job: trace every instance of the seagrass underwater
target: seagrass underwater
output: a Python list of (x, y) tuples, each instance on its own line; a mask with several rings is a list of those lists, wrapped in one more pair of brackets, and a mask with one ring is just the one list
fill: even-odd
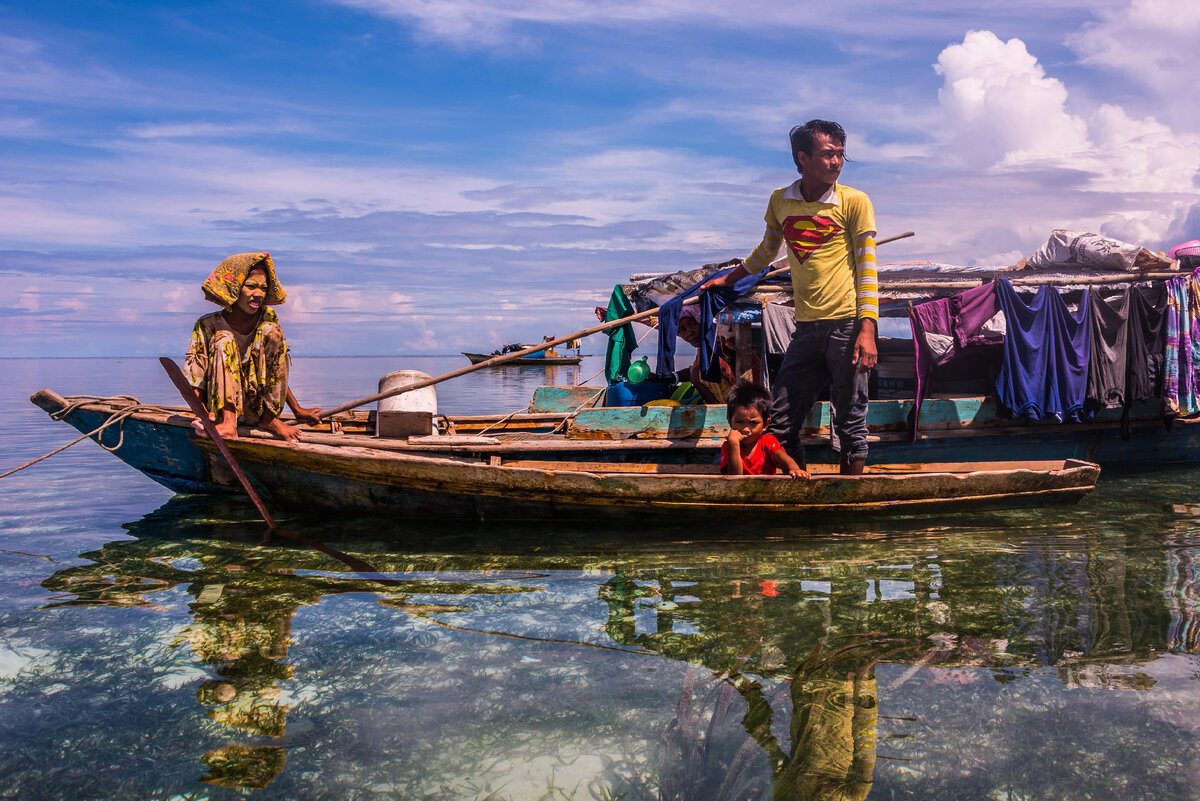
[[(393, 798), (804, 798), (1200, 798), (1192, 778), (1200, 768), (1200, 477), (1187, 469), (1105, 475), (1079, 506), (859, 522), (798, 519), (785, 525), (506, 526), (287, 514), (286, 527), (372, 566), (375, 574), (354, 570), (328, 553), (267, 533), (251, 504), (243, 499), (175, 496), (88, 441), (0, 482), (0, 797), (29, 798)], [(1, 360), (0, 408), (11, 425), (0, 443), (0, 473), (74, 437), (27, 400), (43, 386), (68, 394), (134, 394), (145, 402), (180, 404), (155, 359)], [(438, 386), (438, 408), (462, 414), (516, 411), (542, 383), (570, 384), (599, 370), (601, 358), (577, 366), (504, 368), (465, 376)], [(327, 407), (369, 393), (381, 374), (406, 367), (437, 375), (462, 364), (462, 357), (296, 359), (291, 378), (304, 401)]]

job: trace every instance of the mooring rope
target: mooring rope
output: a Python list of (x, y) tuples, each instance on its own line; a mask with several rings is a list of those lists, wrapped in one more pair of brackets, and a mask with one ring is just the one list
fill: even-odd
[(66, 416), (83, 406), (96, 402), (116, 404), (123, 402), (127, 404), (114, 413), (102, 424), (91, 432), (84, 434), (68, 443), (28, 462), (0, 474), (0, 480), (46, 459), (94, 435), (99, 446), (111, 452), (118, 450), (123, 445), (124, 427), (120, 425), (117, 444), (111, 446), (105, 445), (99, 435), (105, 429), (141, 411), (175, 412), (157, 404), (143, 404), (136, 397), (129, 395), (104, 396), (78, 395), (65, 397), (68, 403), (63, 409), (49, 414), (50, 418), (57, 421), (63, 420)]
[[(562, 429), (584, 408), (593, 404), (608, 388), (604, 387), (592, 395), (585, 401), (570, 412), (548, 432), (528, 432), (535, 436), (547, 436), (556, 434)], [(481, 437), (494, 428), (506, 423), (517, 414), (528, 411), (530, 407), (526, 406), (522, 409), (510, 413), (490, 424), (475, 434)]]

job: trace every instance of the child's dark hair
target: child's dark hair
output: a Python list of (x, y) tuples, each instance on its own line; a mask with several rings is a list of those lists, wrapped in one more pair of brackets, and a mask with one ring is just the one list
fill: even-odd
[(730, 390), (727, 397), (727, 420), (731, 421), (737, 409), (751, 408), (758, 412), (766, 422), (769, 418), (772, 405), (771, 394), (763, 387), (750, 381), (743, 380)]
[(802, 171), (798, 154), (803, 153), (811, 156), (816, 134), (821, 133), (829, 136), (831, 140), (844, 147), (846, 139), (846, 135), (842, 126), (836, 122), (818, 119), (813, 119), (801, 126), (797, 126), (791, 129), (789, 136), (792, 155), (798, 171)]

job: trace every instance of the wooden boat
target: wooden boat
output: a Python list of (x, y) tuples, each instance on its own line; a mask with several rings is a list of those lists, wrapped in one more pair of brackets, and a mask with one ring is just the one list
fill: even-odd
[[(928, 262), (879, 265), (879, 362), (872, 374), (867, 421), (872, 459), (909, 462), (950, 462), (992, 460), (1080, 459), (1123, 471), (1200, 462), (1200, 417), (1166, 419), (1161, 399), (1135, 402), (1129, 409), (1100, 409), (1086, 422), (1013, 420), (1001, 411), (994, 393), (1000, 347), (936, 367), (925, 380), (918, 432), (913, 433), (916, 379), (915, 351), (908, 317), (914, 303), (949, 297), (1003, 276), (1020, 291), (1031, 292), (1044, 285), (1056, 286), (1068, 305), (1081, 303), (1083, 289), (1111, 294), (1133, 285), (1158, 284), (1188, 274), (1182, 264), (1142, 249), (1126, 273), (1085, 263), (1032, 265), (1024, 259), (1010, 267), (958, 267)], [(768, 351), (762, 319), (767, 306), (788, 306), (792, 301), (790, 280), (781, 278), (765, 280), (717, 316), (733, 349), (732, 372), (768, 386), (782, 356)], [(701, 437), (724, 435), (724, 407), (586, 409), (571, 420), (575, 436), (673, 438), (695, 429)], [(725, 265), (707, 265), (701, 269), (668, 274), (634, 275), (622, 288), (633, 308), (646, 312)], [(829, 439), (829, 404), (817, 402), (804, 423), (809, 462), (837, 461)], [(583, 401), (572, 389), (548, 388), (549, 393), (562, 391), (561, 401), (548, 395), (536, 411), (569, 410)], [(772, 267), (786, 267), (782, 259)]]
[[(489, 366), (530, 366), (575, 365), (580, 363), (583, 357), (581, 353), (578, 340), (568, 342), (569, 349), (574, 351), (574, 355), (561, 355), (552, 345), (553, 337), (548, 337), (543, 341), (551, 345), (542, 350), (506, 359), (503, 363)], [(536, 347), (532, 345), (516, 343), (504, 346), (490, 353), (462, 352), (474, 364), (481, 364), (502, 356)]]
[[(547, 353), (543, 355), (534, 355), (512, 359), (496, 366), (500, 367), (515, 366), (539, 366), (576, 365), (580, 363), (583, 358), (582, 354), (564, 356)], [(488, 354), (469, 352), (462, 352), (473, 364), (478, 364), (493, 358), (496, 354)]]
[[(516, 431), (490, 436), (455, 434), (392, 440), (373, 436), (370, 413), (345, 414), (325, 431), (307, 431), (302, 443), (291, 447), (273, 439), (249, 435), (229, 443), (239, 463), (272, 503), (296, 509), (400, 513), (415, 516), (497, 519), (596, 519), (660, 517), (785, 517), (802, 513), (841, 514), (912, 514), (959, 508), (975, 509), (1077, 501), (1094, 487), (1100, 468), (1080, 460), (1029, 461), (1017, 463), (900, 464), (876, 466), (863, 476), (840, 476), (815, 467), (811, 481), (796, 481), (786, 477), (716, 476), (717, 441), (692, 437), (669, 440), (583, 440), (560, 434), (527, 435)], [(131, 401), (118, 399), (70, 401), (44, 389), (30, 400), (80, 430), (89, 433), (114, 416), (125, 417), (96, 437), (120, 459), (177, 492), (228, 491), (238, 486), (211, 442), (192, 435), (190, 412), (164, 407), (128, 412)], [(517, 420), (516, 425), (540, 425), (545, 421)], [(462, 419), (464, 430), (474, 420)]]
[[(888, 341), (881, 323), (880, 360), (872, 386), (867, 421), (872, 462), (924, 465), (974, 464), (974, 468), (926, 468), (941, 477), (932, 484), (912, 481), (902, 485), (822, 476), (799, 490), (772, 481), (740, 482), (711, 476), (726, 429), (725, 406), (677, 406), (661, 400), (645, 406), (604, 407), (595, 387), (542, 387), (524, 414), (452, 416), (439, 419), (440, 437), (375, 438), (373, 413), (358, 411), (338, 415), (326, 429), (307, 432), (305, 446), (286, 452), (268, 443), (242, 440), (251, 475), (285, 500), (300, 486), (322, 505), (334, 505), (338, 494), (320, 488), (338, 484), (353, 508), (399, 506), (422, 514), (443, 508), (486, 515), (598, 515), (689, 508), (706, 514), (752, 506), (756, 513), (773, 514), (779, 509), (867, 509), (871, 503), (887, 505), (883, 488), (922, 487), (927, 497), (897, 495), (890, 508), (902, 511), (965, 502), (933, 488), (983, 484), (985, 473), (1020, 478), (1020, 488), (979, 495), (974, 504), (1041, 502), (1057, 495), (1076, 500), (1090, 485), (1058, 487), (1058, 473), (1083, 470), (1082, 463), (1125, 470), (1200, 462), (1200, 417), (1165, 421), (1158, 400), (1098, 412), (1088, 423), (1006, 420), (993, 397), (995, 376), (986, 358), (969, 359), (962, 374), (932, 374), (936, 391), (922, 401), (920, 431), (912, 433), (913, 339)], [(1150, 264), (1125, 273), (1076, 267), (944, 268), (940, 265), (880, 265), (881, 319), (908, 317), (911, 302), (948, 296), (1002, 275), (1018, 286), (1055, 285), (1078, 304), (1084, 287), (1101, 292), (1180, 276), (1180, 266), (1151, 255)], [(222, 468), (205, 446), (193, 442), (185, 419), (172, 411), (130, 415), (123, 428), (135, 445), (117, 455), (155, 479), (180, 491), (210, 490), (229, 483), (215, 478)], [(759, 351), (765, 305), (787, 305), (789, 286), (765, 282), (721, 314), (717, 322), (732, 326), (736, 375), (750, 376), (756, 359), (770, 368), (771, 353)], [(640, 283), (636, 275), (624, 289), (639, 318), (653, 314), (658, 302), (710, 274), (709, 267)], [(805, 421), (805, 442), (809, 465), (838, 461), (830, 443), (828, 403), (817, 403)], [(121, 410), (120, 402), (97, 401), (72, 407), (65, 420), (87, 432)], [(64, 408), (65, 400), (44, 390), (33, 401), (52, 413)], [(1056, 493), (1028, 492), (1033, 475)], [(360, 486), (352, 464), (366, 471)], [(580, 337), (603, 330), (598, 327), (573, 334)], [(545, 347), (569, 341), (564, 338), (543, 343)], [(960, 483), (944, 477), (970, 475)], [(923, 475), (921, 468), (903, 477)]]

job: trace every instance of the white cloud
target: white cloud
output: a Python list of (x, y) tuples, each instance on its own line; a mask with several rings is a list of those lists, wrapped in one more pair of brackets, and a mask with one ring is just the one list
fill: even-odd
[(1067, 37), (1067, 42), (1080, 56), (1084, 64), (1112, 69), (1138, 84), (1150, 88), (1155, 94), (1152, 105), (1164, 107), (1163, 118), (1200, 123), (1200, 109), (1194, 101), (1196, 79), (1200, 74), (1200, 3), (1188, 0), (1132, 0), (1116, 7), (1097, 9), (1098, 20), (1083, 26), (1082, 30)]
[(163, 307), (165, 311), (175, 313), (186, 311), (191, 304), (188, 302), (195, 293), (194, 288), (178, 285), (166, 288), (162, 294), (163, 302)]
[(12, 304), (12, 308), (21, 309), (30, 312), (38, 312), (40, 307), (39, 289), (35, 286), (26, 286), (22, 292), (16, 297), (16, 302)]
[(130, 84), (122, 78), (99, 66), (72, 67), (57, 63), (45, 55), (41, 42), (0, 33), (0, 98), (21, 100), (38, 100), (59, 103), (67, 101), (89, 103), (117, 97), (129, 90)]
[(1067, 90), (1060, 81), (1046, 76), (1043, 68), (1019, 38), (1003, 42), (990, 31), (970, 31), (961, 44), (949, 45), (939, 56), (934, 70), (945, 79), (938, 93), (943, 125), (956, 156), (971, 164), (1018, 164), (1028, 161), (1071, 158), (1090, 151), (1085, 122), (1067, 112)]
[(1089, 117), (1088, 128), (1100, 159), (1089, 187), (1098, 191), (1172, 193), (1192, 194), (1197, 190), (1196, 178), (1200, 167), (1200, 134), (1174, 130), (1152, 118), (1133, 119), (1120, 107), (1104, 104)]
[[(129, 231), (129, 224), (110, 207), (105, 214), (100, 210), (104, 204), (100, 201), (94, 211), (78, 208), (74, 199), (67, 205), (51, 197), (41, 198), (30, 197), (25, 187), (17, 188), (18, 194), (3, 195), (14, 191), (14, 187), (0, 185), (0, 238), (10, 247), (20, 243), (93, 244), (97, 242), (123, 238)], [(88, 205), (88, 200), (84, 199), (83, 207)]]
[(129, 129), (130, 135), (140, 139), (214, 139), (243, 137), (256, 134), (262, 134), (276, 136), (283, 134), (314, 133), (312, 126), (292, 120), (277, 119), (269, 121), (259, 121), (235, 124), (200, 122), (189, 122), (137, 125)]
[(963, 19), (983, 15), (992, 18), (1045, 22), (1067, 12), (1101, 7), (1114, 0), (1060, 0), (1052, 5), (1036, 0), (977, 0), (967, 9), (951, 9), (941, 0), (910, 0), (899, 13), (887, 14), (876, 0), (843, 0), (832, 14), (790, 4), (759, 0), (731, 3), (720, 0), (530, 0), (332, 0), (346, 6), (418, 27), (424, 34), (464, 47), (474, 44), (516, 46), (533, 45), (538, 28), (610, 27), (623, 35), (633, 31), (651, 31), (663, 37), (665, 31), (686, 28), (768, 31), (796, 29), (806, 32), (840, 32), (848, 35), (844, 44), (849, 48), (872, 36), (923, 36), (964, 29)]
[[(612, 0), (600, 3), (583, 0), (400, 0), (339, 0), (345, 5), (381, 16), (415, 24), (428, 34), (451, 41), (469, 40), (489, 44), (524, 39), (512, 29), (519, 26), (531, 24), (576, 26), (585, 25), (652, 24), (672, 19), (715, 20), (741, 27), (753, 23), (744, 5), (734, 7), (719, 0)], [(750, 3), (769, 12), (770, 4)]]
[[(1043, 237), (1055, 226), (1097, 231), (1155, 247), (1196, 201), (1196, 178), (1200, 163), (1200, 133), (1170, 128), (1153, 117), (1135, 118), (1114, 103), (1076, 110), (1067, 86), (1047, 72), (1019, 38), (1002, 41), (989, 31), (971, 31), (960, 44), (949, 45), (940, 54), (935, 68), (945, 82), (938, 95), (936, 141), (926, 157), (916, 159), (941, 167), (979, 171), (978, 175), (963, 174), (955, 180), (963, 201), (950, 213), (957, 228), (980, 227), (979, 219), (966, 219), (967, 214), (986, 214), (1017, 232), (1023, 226)], [(998, 179), (1005, 174), (1025, 183), (1027, 191), (1015, 197), (1005, 194), (1013, 184)], [(970, 196), (987, 192), (983, 203)]]

